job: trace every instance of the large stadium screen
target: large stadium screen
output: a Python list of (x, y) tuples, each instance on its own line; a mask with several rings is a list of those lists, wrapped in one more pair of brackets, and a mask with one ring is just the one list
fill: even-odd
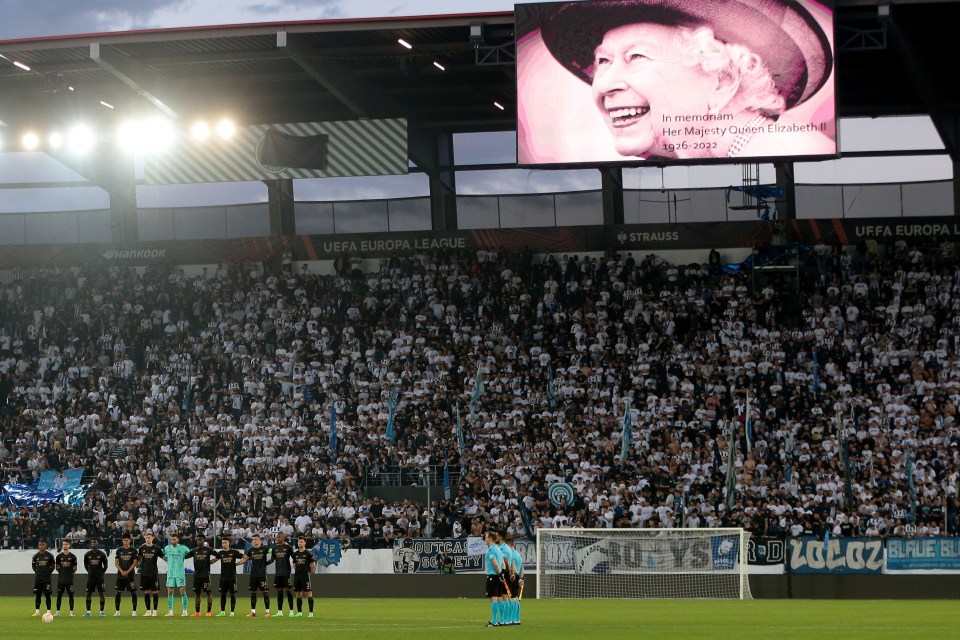
[(786, 158), (824, 158), (837, 156), (834, 56), (833, 3), (808, 0), (609, 0), (516, 5), (518, 120), (518, 165), (559, 165), (707, 163)]

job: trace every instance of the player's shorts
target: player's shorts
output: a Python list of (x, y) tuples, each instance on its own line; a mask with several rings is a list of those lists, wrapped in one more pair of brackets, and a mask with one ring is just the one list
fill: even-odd
[(169, 588), (186, 588), (186, 580), (185, 576), (172, 576), (168, 575), (166, 579), (166, 586)]
[(219, 582), (219, 593), (228, 593), (235, 594), (237, 591), (237, 582), (235, 578), (227, 579), (221, 578)]
[(515, 578), (508, 580), (508, 584), (510, 592), (512, 598), (518, 598), (520, 591), (520, 580), (519, 576), (515, 577)]
[(297, 592), (312, 592), (311, 578), (310, 574), (295, 574), (293, 581), (294, 586), (293, 589)]
[(41, 579), (35, 579), (33, 590), (33, 594), (39, 594), (52, 595), (52, 587), (50, 579), (45, 580)]
[(485, 591), (487, 598), (497, 598), (501, 596), (501, 586), (502, 588), (499, 575), (486, 575)]
[(159, 575), (141, 575), (140, 584), (141, 590), (145, 592), (150, 591), (159, 591)]
[(291, 579), (289, 575), (283, 576), (279, 575), (275, 575), (274, 582), (274, 588), (279, 590), (280, 589), (291, 589)]
[(249, 591), (269, 591), (268, 582), (266, 576), (257, 576), (251, 575), (249, 578)]
[(63, 593), (74, 594), (74, 585), (72, 581), (68, 582), (58, 582), (57, 591), (58, 595)]
[(125, 591), (136, 592), (136, 583), (135, 576), (132, 574), (128, 576), (118, 576), (116, 582), (116, 590), (119, 592)]
[(88, 578), (86, 584), (86, 593), (101, 592), (101, 594), (104, 590), (104, 579), (102, 576), (98, 578), (89, 577), (88, 573)]
[(194, 574), (193, 585), (193, 589), (195, 593), (199, 593), (204, 592), (209, 593), (211, 590), (211, 581), (209, 575), (202, 575)]

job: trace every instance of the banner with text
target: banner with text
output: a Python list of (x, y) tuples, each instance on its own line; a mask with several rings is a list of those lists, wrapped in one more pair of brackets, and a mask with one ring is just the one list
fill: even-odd
[(784, 538), (760, 537), (751, 537), (748, 541), (747, 552), (749, 564), (760, 566), (781, 565), (785, 563), (786, 544)]
[(950, 537), (928, 537), (912, 538), (892, 537), (886, 539), (886, 571), (941, 570), (960, 570), (960, 538)]
[(883, 538), (835, 538), (827, 540), (810, 536), (790, 539), (790, 560), (792, 571), (798, 574), (828, 573), (833, 574), (881, 574), (884, 565)]
[(454, 572), (480, 572), (483, 568), (483, 556), (468, 555), (468, 538), (447, 539), (405, 538), (394, 541), (393, 557), (394, 573), (440, 573), (440, 557), (444, 552), (449, 553), (453, 560)]

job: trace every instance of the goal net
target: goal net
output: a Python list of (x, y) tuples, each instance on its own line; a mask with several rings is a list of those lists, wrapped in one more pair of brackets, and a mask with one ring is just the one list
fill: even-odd
[(742, 529), (559, 529), (537, 530), (537, 598), (664, 598), (741, 599), (750, 598), (746, 559), (747, 533)]

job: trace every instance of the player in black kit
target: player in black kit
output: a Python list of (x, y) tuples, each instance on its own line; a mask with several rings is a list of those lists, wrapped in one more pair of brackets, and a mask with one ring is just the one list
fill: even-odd
[(298, 547), (292, 554), (294, 573), (294, 588), (296, 592), (297, 612), (294, 617), (302, 617), (302, 598), (305, 592), (308, 598), (309, 618), (314, 617), (314, 602), (311, 581), (311, 574), (315, 571), (316, 563), (313, 552), (306, 548), (306, 539), (303, 535), (297, 539)]
[(116, 551), (114, 563), (118, 571), (116, 583), (115, 610), (114, 616), (119, 618), (123, 591), (129, 591), (131, 595), (133, 616), (137, 616), (137, 601), (135, 571), (139, 562), (139, 553), (132, 545), (132, 539), (130, 535), (125, 533), (122, 537), (122, 546)]
[(144, 600), (146, 608), (145, 617), (156, 617), (159, 598), (159, 569), (158, 564), (159, 560), (165, 557), (162, 547), (155, 543), (154, 533), (148, 529), (144, 534), (145, 543), (138, 548), (141, 579), (141, 589), (144, 594)]
[(230, 616), (234, 616), (236, 601), (237, 583), (237, 574), (236, 567), (244, 556), (238, 549), (232, 549), (228, 538), (221, 538), (222, 549), (216, 554), (221, 563), (221, 569), (219, 585), (220, 599), (220, 612), (217, 617), (224, 617), (225, 615), (227, 593), (229, 592), (231, 601)]
[(286, 594), (291, 614), (293, 613), (293, 595), (291, 581), (291, 568), (290, 564), (291, 556), (294, 550), (292, 546), (286, 542), (286, 535), (280, 531), (277, 535), (277, 541), (272, 551), (275, 564), (275, 573), (274, 586), (277, 591), (278, 603), (278, 610), (277, 617), (283, 617), (284, 594)]
[(62, 603), (62, 598), (64, 591), (68, 594), (70, 617), (74, 616), (74, 577), (78, 567), (78, 559), (70, 550), (70, 541), (63, 539), (61, 553), (56, 556), (55, 563), (58, 574), (57, 603), (55, 616), (59, 616)]
[(205, 535), (199, 534), (196, 539), (196, 546), (184, 558), (193, 558), (194, 564), (193, 588), (195, 595), (195, 610), (194, 617), (201, 617), (200, 608), (201, 592), (206, 593), (207, 597), (207, 606), (206, 617), (212, 617), (212, 597), (210, 573), (212, 564), (218, 561), (217, 553), (206, 543)]
[(105, 616), (104, 576), (107, 568), (108, 559), (105, 553), (99, 549), (99, 541), (95, 538), (90, 540), (91, 549), (84, 554), (84, 566), (88, 574), (86, 588), (86, 610), (85, 617), (91, 617), (91, 599), (94, 591), (99, 592), (100, 612), (101, 617)]
[(265, 612), (264, 617), (270, 617), (270, 603), (266, 567), (273, 562), (269, 547), (263, 546), (260, 535), (254, 534), (252, 538), (253, 545), (243, 557), (242, 564), (248, 561), (252, 563), (249, 581), (249, 590), (251, 594), (251, 612), (245, 617), (256, 617), (257, 592), (262, 593), (265, 606)]
[(33, 591), (35, 595), (35, 612), (32, 617), (40, 617), (40, 612), (41, 596), (45, 596), (47, 612), (51, 610), (51, 581), (52, 573), (55, 567), (55, 558), (47, 549), (47, 544), (45, 540), (40, 540), (38, 544), (38, 551), (32, 558), (31, 566), (35, 574), (35, 581)]

